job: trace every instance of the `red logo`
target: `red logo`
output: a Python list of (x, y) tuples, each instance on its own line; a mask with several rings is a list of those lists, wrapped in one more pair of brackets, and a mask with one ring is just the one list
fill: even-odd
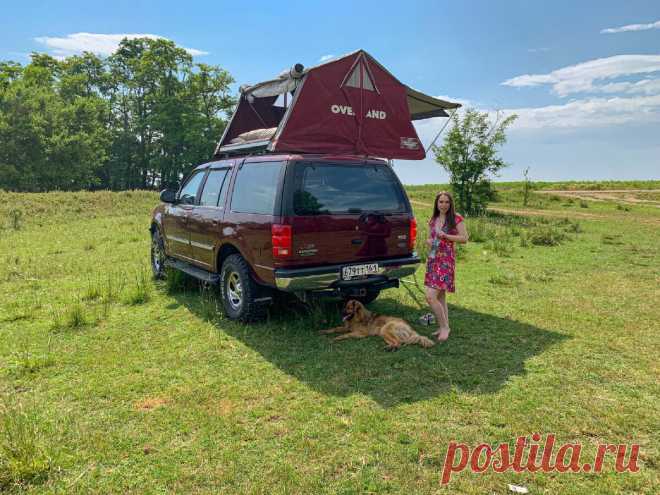
[[(611, 453), (615, 458), (615, 471), (619, 473), (640, 471), (637, 463), (639, 452), (639, 444), (626, 445), (622, 444), (599, 444), (594, 461), (580, 464), (580, 456), (582, 448), (581, 443), (568, 443), (561, 445), (553, 457), (556, 435), (548, 434), (543, 445), (540, 444), (541, 434), (532, 434), (530, 443), (528, 437), (518, 437), (511, 451), (508, 443), (502, 443), (494, 449), (489, 444), (480, 444), (472, 449), (465, 444), (452, 441), (448, 447), (442, 473), (441, 484), (448, 484), (453, 473), (462, 472), (467, 466), (474, 473), (482, 473), (490, 469), (497, 473), (512, 471), (518, 473), (526, 471), (532, 473), (537, 471), (548, 472), (601, 472), (606, 454)], [(629, 446), (630, 454), (626, 463), (625, 458)]]

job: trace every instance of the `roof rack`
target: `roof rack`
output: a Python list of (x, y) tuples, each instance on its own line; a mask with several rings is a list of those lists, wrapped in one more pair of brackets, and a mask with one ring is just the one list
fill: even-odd
[(222, 158), (239, 155), (254, 154), (264, 154), (268, 153), (268, 148), (269, 140), (261, 140), (252, 142), (237, 144), (231, 144), (219, 147), (215, 154), (215, 157)]

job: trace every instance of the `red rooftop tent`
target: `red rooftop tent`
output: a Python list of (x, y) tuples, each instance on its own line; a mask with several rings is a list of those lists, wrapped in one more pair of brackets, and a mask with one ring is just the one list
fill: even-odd
[(414, 120), (448, 116), (445, 110), (458, 108), (461, 104), (448, 102), (421, 93), (403, 84), (366, 52), (361, 50), (306, 70), (299, 63), (276, 79), (247, 87), (242, 87), (239, 103), (215, 151), (215, 157), (237, 153), (251, 152), (255, 149), (273, 152), (294, 152), (362, 155), (392, 159), (422, 160), (425, 156), (425, 151), (412, 124)]

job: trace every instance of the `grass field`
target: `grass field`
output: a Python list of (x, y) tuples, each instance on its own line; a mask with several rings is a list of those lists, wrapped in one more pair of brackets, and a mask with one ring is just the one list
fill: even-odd
[[(520, 184), (500, 184), (491, 214), (466, 220), (472, 241), (458, 251), (457, 292), (449, 297), (452, 333), (448, 343), (427, 350), (414, 346), (395, 353), (383, 352), (383, 341), (375, 338), (333, 344), (315, 331), (339, 324), (338, 305), (277, 305), (265, 324), (246, 326), (229, 322), (218, 312), (215, 294), (181, 277), (154, 284), (149, 271), (149, 215), (158, 198), (154, 192), (3, 194), (0, 219), (0, 490), (12, 493), (509, 493), (507, 483), (527, 486), (531, 494), (656, 493), (660, 482), (659, 344), (660, 298), (660, 209), (646, 203), (568, 198), (535, 192), (524, 206)], [(439, 484), (449, 442), (498, 444), (536, 433), (557, 435), (557, 443), (581, 442), (583, 462), (594, 458), (597, 444), (640, 444), (639, 472), (618, 474), (608, 456), (600, 473), (457, 473), (448, 485)], [(414, 324), (427, 310), (422, 296), (409, 286), (386, 291), (370, 307), (377, 312), (401, 316)], [(564, 190), (641, 189), (639, 198), (657, 199), (660, 180), (640, 183), (590, 183), (584, 187), (544, 184), (542, 189)], [(420, 254), (434, 193), (442, 186), (409, 187), (419, 224)], [(414, 325), (420, 333), (429, 334), (433, 329)], [(416, 275), (421, 284), (424, 272), (421, 266)]]

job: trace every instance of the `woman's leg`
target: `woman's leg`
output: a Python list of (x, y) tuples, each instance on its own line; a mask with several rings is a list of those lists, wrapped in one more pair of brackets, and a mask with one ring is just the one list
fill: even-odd
[(438, 298), (438, 291), (440, 290), (428, 287), (425, 287), (426, 299), (434, 314), (439, 325), (438, 331), (434, 332), (433, 335), (438, 334), (442, 328), (445, 320), (444, 311), (444, 307)]
[(440, 325), (440, 331), (438, 334), (438, 340), (442, 341), (447, 340), (450, 332), (448, 317), (448, 312), (446, 296), (446, 290), (438, 290), (438, 301), (442, 308), (443, 317), (443, 321)]

